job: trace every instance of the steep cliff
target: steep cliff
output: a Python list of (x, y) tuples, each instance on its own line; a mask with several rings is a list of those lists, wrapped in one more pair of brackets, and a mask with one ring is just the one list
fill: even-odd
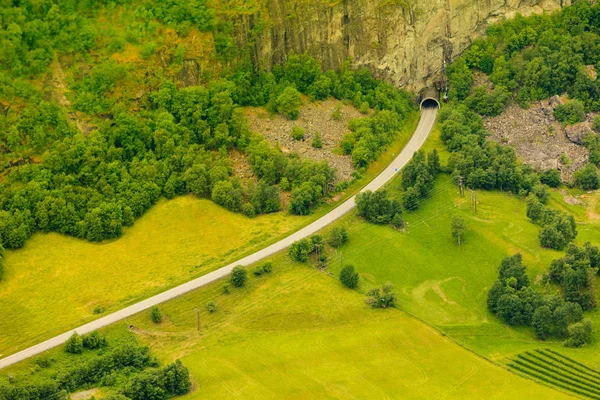
[(378, 76), (400, 87), (416, 90), (439, 81), (444, 63), (453, 60), (477, 37), (483, 34), (488, 24), (512, 17), (518, 13), (525, 15), (553, 11), (570, 4), (572, 0), (337, 0), (266, 0), (260, 11), (239, 18), (236, 25), (236, 34), (240, 45), (247, 43), (249, 38), (253, 37), (253, 57), (260, 67), (269, 69), (272, 65), (281, 62), (289, 52), (307, 52), (320, 60), (325, 68), (337, 68), (346, 60), (350, 58), (355, 66), (366, 66)]

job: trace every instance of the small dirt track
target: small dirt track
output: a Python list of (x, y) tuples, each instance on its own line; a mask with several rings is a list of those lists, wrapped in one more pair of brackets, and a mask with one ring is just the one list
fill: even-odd
[[(4, 358), (0, 360), (0, 369), (26, 359), (62, 344), (75, 332), (81, 335), (88, 333), (116, 322), (159, 304), (211, 283), (228, 275), (236, 265), (249, 265), (268, 257), (288, 247), (294, 242), (310, 236), (345, 215), (355, 207), (355, 195), (333, 210), (312, 223), (278, 242), (271, 245), (259, 251), (212, 272), (120, 310), (74, 329), (54, 337), (36, 345)], [(406, 164), (423, 144), (433, 128), (438, 111), (438, 107), (424, 107), (421, 112), (421, 119), (411, 139), (389, 166), (372, 181), (362, 189), (374, 191), (382, 187), (396, 175)]]

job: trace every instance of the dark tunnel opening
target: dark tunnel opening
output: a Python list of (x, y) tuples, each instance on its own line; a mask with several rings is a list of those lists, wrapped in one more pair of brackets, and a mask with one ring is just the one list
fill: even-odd
[(420, 106), (421, 109), (428, 108), (440, 108), (440, 105), (437, 99), (433, 98), (426, 98), (422, 100)]

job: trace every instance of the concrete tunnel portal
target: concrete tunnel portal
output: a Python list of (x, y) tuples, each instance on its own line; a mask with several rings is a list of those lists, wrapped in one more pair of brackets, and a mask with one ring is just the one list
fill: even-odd
[(420, 109), (433, 107), (440, 108), (440, 95), (439, 91), (435, 88), (431, 87), (427, 87), (421, 91), (421, 93), (419, 97), (420, 101)]

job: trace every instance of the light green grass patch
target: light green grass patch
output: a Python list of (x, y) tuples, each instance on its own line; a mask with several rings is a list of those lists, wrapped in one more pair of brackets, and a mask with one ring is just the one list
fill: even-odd
[(99, 306), (110, 312), (170, 287), (209, 272), (244, 255), (252, 252), (304, 223), (304, 219), (282, 213), (266, 215), (253, 219), (229, 212), (207, 200), (200, 200), (190, 196), (185, 196), (169, 201), (162, 200), (130, 228), (118, 240), (97, 244), (57, 234), (35, 234), (23, 249), (6, 252), (6, 273), (0, 284), (0, 313), (4, 316), (0, 321), (0, 354), (6, 354), (67, 330), (75, 325), (94, 318), (93, 310)]
[[(252, 275), (246, 288), (233, 290), (230, 295), (222, 294), (222, 281), (159, 306), (166, 318), (160, 325), (153, 324), (147, 311), (106, 329), (110, 342), (114, 335), (126, 335), (128, 324), (134, 325), (133, 334), (139, 342), (149, 344), (164, 364), (178, 358), (191, 370), (195, 391), (184, 398), (196, 399), (231, 398), (264, 399), (287, 398), (340, 398), (467, 399), (496, 398), (559, 399), (567, 396), (516, 375), (481, 358), (454, 343), (434, 329), (397, 309), (375, 310), (365, 305), (363, 294), (346, 289), (337, 280), (307, 266), (290, 262), (286, 253), (273, 258), (274, 273), (257, 278)], [(30, 360), (2, 372), (11, 373), (27, 370), (34, 362)], [(217, 304), (217, 311), (211, 315), (204, 306), (212, 300)], [(71, 357), (56, 349), (49, 353), (54, 358)], [(196, 309), (200, 310), (201, 332), (197, 331)]]

